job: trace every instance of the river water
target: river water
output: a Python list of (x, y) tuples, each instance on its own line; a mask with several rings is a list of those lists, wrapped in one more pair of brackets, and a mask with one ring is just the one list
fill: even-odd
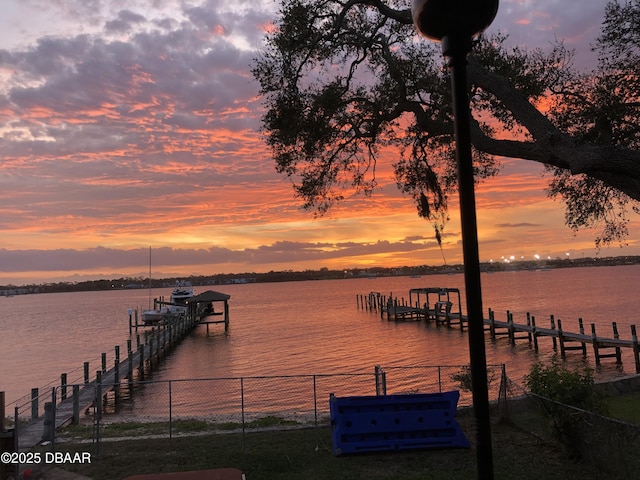
[[(226, 335), (222, 326), (198, 327), (174, 350), (154, 375), (154, 379), (174, 379), (371, 372), (374, 366), (463, 365), (469, 363), (467, 335), (456, 328), (449, 329), (419, 322), (390, 323), (375, 313), (357, 308), (356, 297), (371, 291), (407, 298), (410, 288), (431, 287), (459, 288), (462, 292), (464, 313), (464, 278), (462, 274), (412, 277), (389, 277), (274, 283), (222, 285), (196, 288), (196, 294), (211, 289), (230, 295), (230, 328)], [(84, 362), (89, 361), (91, 373), (100, 368), (100, 354), (106, 351), (111, 359), (116, 344), (125, 352), (128, 337), (128, 308), (147, 309), (149, 293), (145, 290), (115, 290), (109, 291), (26, 295), (0, 299), (0, 391), (6, 391), (7, 406), (29, 394), (32, 388), (59, 383), (60, 373), (67, 373), (70, 384), (82, 378)], [(547, 270), (499, 272), (482, 276), (483, 306), (494, 310), (498, 320), (506, 319), (506, 310), (513, 312), (515, 323), (525, 323), (527, 311), (535, 316), (538, 326), (549, 326), (549, 315), (562, 319), (564, 331), (578, 331), (578, 317), (583, 317), (588, 333), (593, 322), (600, 336), (612, 337), (612, 322), (617, 322), (621, 338), (631, 339), (630, 325), (639, 323), (640, 300), (636, 287), (640, 284), (640, 265), (612, 267), (588, 267)], [(487, 362), (491, 364), (505, 363), (510, 377), (521, 378), (535, 361), (547, 359), (553, 355), (550, 339), (540, 338), (540, 351), (536, 354), (523, 339), (512, 348), (504, 338), (493, 341), (486, 335)], [(616, 368), (613, 359), (604, 359), (599, 377), (636, 373), (632, 353), (625, 348), (622, 369)], [(155, 289), (151, 296), (169, 296), (171, 289)], [(571, 351), (569, 363), (579, 363), (582, 355)], [(589, 346), (588, 361), (593, 366), (593, 352)]]

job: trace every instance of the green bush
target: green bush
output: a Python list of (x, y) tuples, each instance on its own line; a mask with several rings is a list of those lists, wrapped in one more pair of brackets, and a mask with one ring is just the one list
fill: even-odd
[[(472, 392), (472, 384), (471, 369), (470, 365), (466, 365), (461, 367), (459, 371), (451, 375), (451, 379), (459, 384), (461, 390), (465, 391)], [(496, 375), (494, 369), (489, 367), (487, 370), (487, 386), (489, 387), (495, 379)]]
[(569, 370), (560, 364), (557, 360), (553, 360), (549, 365), (534, 364), (524, 379), (525, 386), (535, 395), (549, 419), (549, 425), (552, 435), (564, 445), (569, 456), (573, 458), (579, 458), (581, 449), (581, 428), (586, 421), (590, 412), (604, 414), (606, 409), (604, 401), (594, 385), (593, 370), (587, 367), (580, 369)]

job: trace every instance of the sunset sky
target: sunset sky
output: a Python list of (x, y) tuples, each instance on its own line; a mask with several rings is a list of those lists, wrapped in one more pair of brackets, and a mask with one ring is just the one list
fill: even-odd
[[(380, 186), (371, 198), (351, 197), (321, 220), (302, 210), (287, 179), (277, 174), (258, 131), (262, 105), (250, 70), (265, 31), (279, 6), (273, 1), (169, 0), (2, 0), (0, 27), (0, 285), (148, 274), (149, 246), (153, 252), (153, 276), (331, 268), (457, 263), (461, 261), (460, 229), (455, 198), (451, 203), (451, 220), (445, 231), (443, 254), (436, 245), (431, 225), (418, 217), (411, 199), (397, 192), (391, 166), (394, 158), (382, 161), (377, 174)], [(505, 158), (502, 173), (476, 190), (481, 261), (506, 257), (578, 257), (595, 255), (593, 231), (575, 235), (565, 226), (563, 205), (546, 199), (541, 166)], [(586, 69), (596, 65), (590, 46), (599, 32), (606, 1), (501, 0), (498, 15), (490, 30), (508, 33), (512, 44), (546, 48), (557, 38), (576, 51), (576, 64)], [(604, 249), (599, 255), (640, 254), (636, 240), (640, 223), (633, 217), (629, 246)]]

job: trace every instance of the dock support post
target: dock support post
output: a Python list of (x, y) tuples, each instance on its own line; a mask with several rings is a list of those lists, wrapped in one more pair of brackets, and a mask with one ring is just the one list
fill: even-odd
[(566, 353), (565, 349), (564, 338), (561, 319), (557, 319), (558, 331), (558, 338), (560, 345), (561, 357), (563, 360), (566, 359)]
[(527, 312), (526, 316), (527, 326), (529, 327), (529, 331), (527, 333), (528, 341), (530, 346), (531, 346), (533, 338), (532, 337), (532, 333), (531, 316), (529, 312)]
[(44, 423), (43, 440), (48, 441), (54, 441), (55, 423), (55, 417), (54, 402), (45, 402), (44, 407)]
[(73, 409), (72, 423), (75, 425), (79, 424), (80, 415), (79, 400), (79, 385), (75, 384), (72, 387)]
[(489, 322), (490, 320), (489, 327), (490, 335), (493, 341), (496, 337), (495, 322), (495, 312), (491, 309), (489, 309)]
[(98, 421), (101, 419), (103, 398), (102, 393), (102, 371), (98, 370), (96, 373), (96, 395), (95, 402), (96, 414)]
[(84, 362), (84, 382), (85, 384), (89, 383), (90, 380), (89, 375), (89, 362)]
[(144, 381), (144, 368), (145, 356), (144, 349), (145, 351), (144, 344), (141, 344), (138, 349), (139, 353), (139, 378)]
[(61, 400), (66, 400), (67, 396), (67, 373), (62, 373), (61, 376)]
[(106, 354), (104, 351), (101, 355), (102, 368), (102, 372), (105, 373), (107, 370), (107, 359)]
[(636, 325), (631, 325), (631, 329), (633, 346), (633, 351), (636, 369), (636, 373), (640, 375), (640, 348), (637, 335), (636, 329)]
[[(617, 346), (615, 348), (615, 352), (616, 364), (621, 366), (622, 362), (621, 351), (621, 347)], [(615, 340), (619, 340), (619, 335), (618, 331), (617, 322), (612, 322), (612, 325), (614, 337)]]
[[(535, 316), (531, 316), (531, 323), (532, 333), (534, 348), (535, 352), (538, 352), (539, 348), (538, 341), (538, 337), (536, 325)], [(505, 368), (503, 363), (503, 369)]]
[(39, 389), (37, 388), (32, 388), (31, 393), (31, 419), (35, 421), (38, 417), (39, 413), (39, 407), (38, 403), (39, 395)]
[(115, 346), (114, 370), (114, 385), (115, 403), (116, 408), (119, 400), (120, 374), (119, 370), (120, 370), (120, 346)]
[(515, 346), (515, 333), (513, 319), (513, 314), (509, 311), (507, 311), (508, 333), (510, 345)]
[[(581, 335), (584, 335), (584, 328), (583, 319), (579, 317), (579, 330)], [(586, 342), (581, 342), (583, 357), (587, 358), (587, 351)]]
[(153, 370), (154, 358), (154, 341), (156, 337), (155, 326), (152, 330), (151, 334), (149, 337), (149, 366), (151, 372)]
[[(554, 315), (550, 315), (550, 326), (552, 330), (556, 330)], [(552, 336), (552, 340), (553, 348), (554, 351), (557, 351), (557, 341), (556, 336)]]
[(597, 367), (601, 365), (601, 361), (600, 357), (599, 348), (596, 332), (596, 328), (594, 323), (592, 323), (591, 326), (592, 338), (592, 342), (594, 350), (594, 354)]
[(128, 352), (128, 377), (129, 383), (132, 383), (133, 379), (133, 353), (130, 349)]

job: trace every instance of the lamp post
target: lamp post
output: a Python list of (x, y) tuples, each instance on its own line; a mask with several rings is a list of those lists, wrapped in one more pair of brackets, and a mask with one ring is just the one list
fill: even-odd
[(468, 320), (470, 364), (474, 412), (476, 424), (476, 448), (478, 479), (493, 480), (493, 462), (488, 392), (483, 313), (480, 274), (473, 169), (470, 135), (470, 114), (466, 71), (467, 55), (471, 50), (473, 38), (489, 26), (495, 17), (498, 7), (498, 0), (412, 0), (412, 15), (417, 30), (428, 39), (442, 42), (443, 55), (449, 59), (454, 116), (454, 126), (463, 247), (466, 299)]

